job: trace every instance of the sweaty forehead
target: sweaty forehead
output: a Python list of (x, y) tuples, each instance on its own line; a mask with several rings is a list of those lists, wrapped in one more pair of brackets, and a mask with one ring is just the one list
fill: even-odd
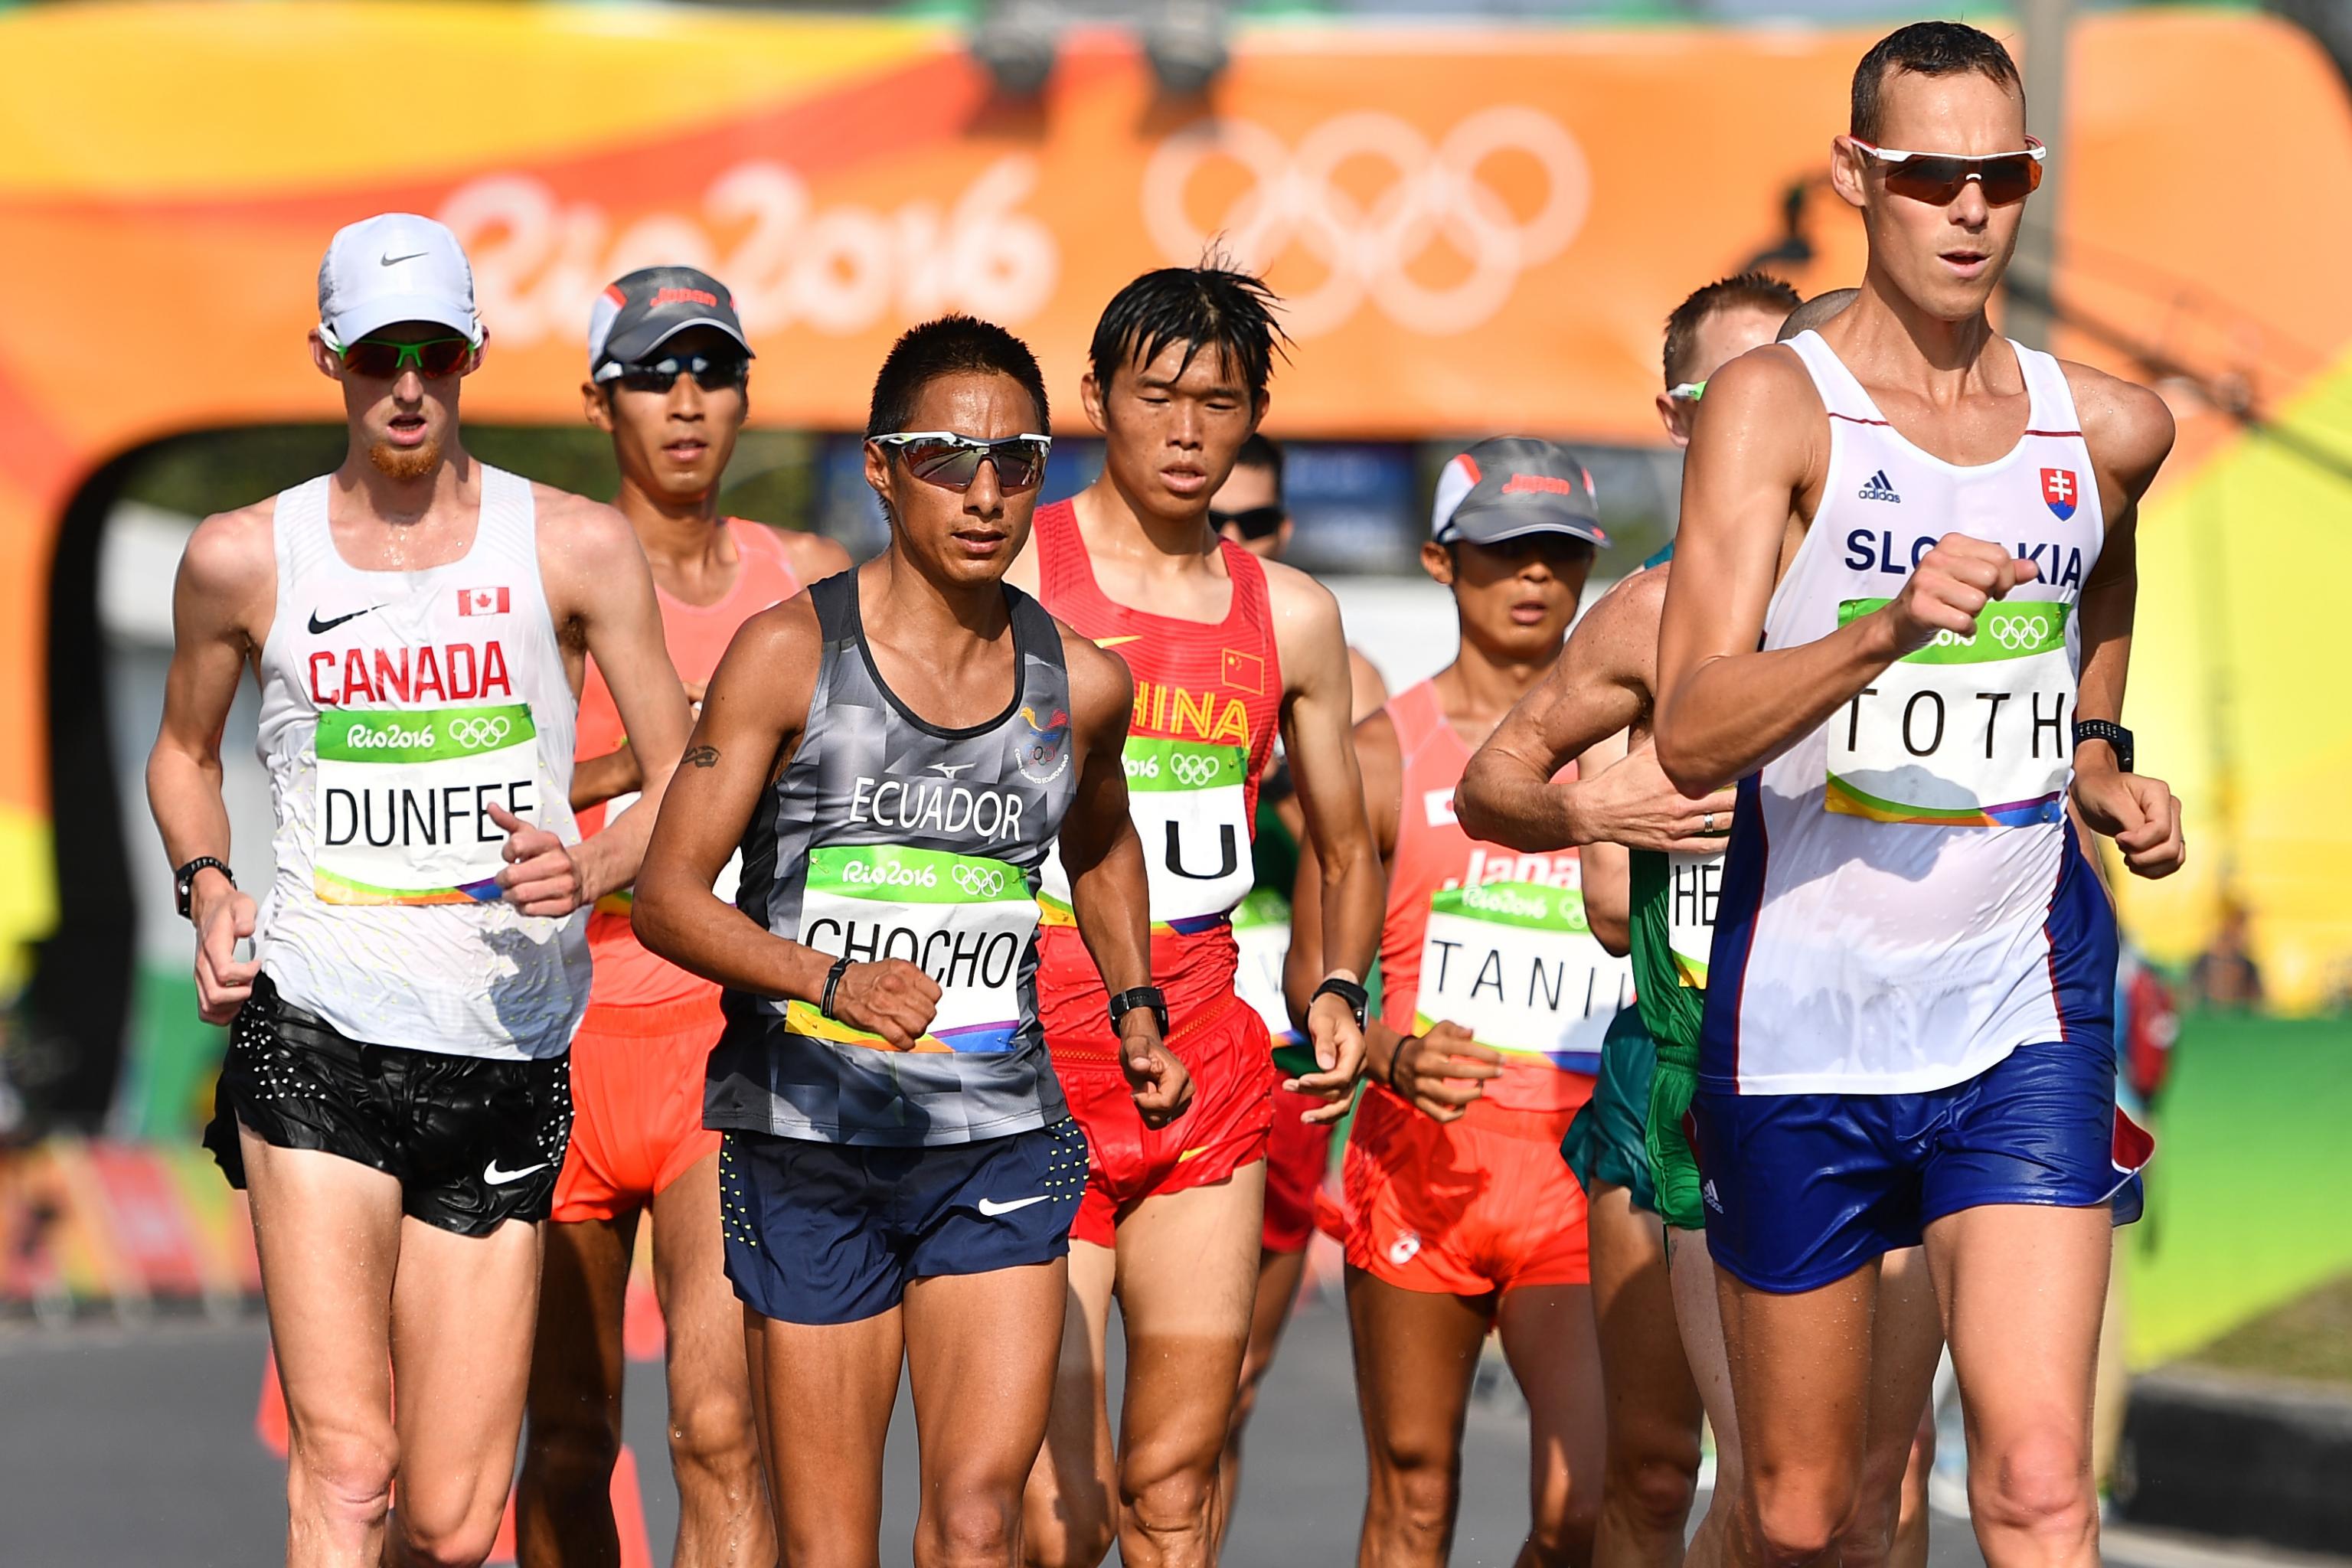
[(2024, 144), (2025, 106), (2021, 91), (1973, 70), (1935, 77), (1890, 68), (1881, 91), (1880, 145), (1906, 151), (1975, 154), (2017, 150)]
[(914, 398), (907, 428), (915, 431), (949, 431), (982, 439), (994, 439), (1037, 431), (1037, 412), (1030, 394), (1011, 376), (993, 371), (958, 371), (935, 376), (924, 383)]
[(1139, 345), (1129, 355), (1129, 371), (1139, 384), (1161, 385), (1201, 395), (1219, 389), (1237, 393), (1244, 391), (1244, 374), (1221, 344), (1211, 341), (1195, 345), (1179, 338), (1165, 344), (1147, 361), (1142, 358)]

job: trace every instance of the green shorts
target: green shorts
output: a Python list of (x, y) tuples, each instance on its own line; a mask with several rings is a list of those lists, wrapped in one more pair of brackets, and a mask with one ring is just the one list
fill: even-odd
[(1597, 1181), (1626, 1187), (1636, 1208), (1655, 1212), (1652, 1168), (1645, 1144), (1645, 1128), (1656, 1049), (1635, 1008), (1626, 1007), (1616, 1016), (1604, 1038), (1601, 1067), (1593, 1096), (1577, 1113), (1561, 1145), (1561, 1153), (1590, 1199)]

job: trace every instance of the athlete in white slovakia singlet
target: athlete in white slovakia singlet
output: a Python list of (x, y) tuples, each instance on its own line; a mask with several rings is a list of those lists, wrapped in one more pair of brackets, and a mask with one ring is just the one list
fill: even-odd
[[(476, 462), (460, 440), (458, 390), (484, 353), (467, 260), (446, 227), (410, 215), (383, 215), (339, 231), (320, 268), (313, 363), (342, 391), (349, 449), (337, 469), (257, 505), (207, 518), (190, 538), (175, 590), (175, 646), (149, 781), (151, 800), (195, 937), (200, 1014), (233, 1028), (206, 1141), (232, 1184), (247, 1189), (289, 1424), (289, 1563), (480, 1563), (491, 1551), (513, 1468), (530, 1351), (541, 1239), (572, 1121), (567, 1054), (590, 992), (584, 904), (633, 879), (654, 816), (580, 844), (569, 803), (577, 690), (593, 651), (637, 751), (649, 802), (664, 791), (688, 725), (641, 551), (617, 512)], [(275, 873), (260, 906), (233, 884), (217, 744), (247, 668), (261, 687), (258, 749), (272, 783)], [(385, 1541), (395, 1487), (398, 1542)]]
[(1874, 1300), (1884, 1255), (1924, 1241), (1969, 1419), (1971, 1521), (1989, 1563), (2086, 1566), (2098, 1561), (2089, 1408), (2114, 1222), (2135, 1215), (2143, 1147), (2117, 1134), (2112, 1045), (2115, 919), (2075, 822), (2113, 839), (2134, 873), (2161, 877), (2181, 864), (2178, 805), (2161, 782), (2135, 773), (2121, 714), (2134, 610), (2132, 522), (2173, 434), (2152, 393), (1996, 337), (1984, 316), (2048, 150), (2029, 137), (2018, 71), (1998, 41), (1959, 23), (1906, 26), (1875, 45), (1855, 71), (1849, 132), (1833, 142), (1832, 185), (1863, 216), (1870, 255), (1856, 300), (1817, 332), (1746, 354), (1711, 377), (1688, 453), (1680, 532), (1660, 624), (1655, 741), (1660, 764), (1685, 793), (1739, 783), (1724, 868), (1692, 1115), (1748, 1482), (1727, 1543), (1733, 1562), (1764, 1563), (1882, 1548), (1852, 1531), (1868, 1431), (1909, 1430), (1932, 1371), (1883, 1338)]

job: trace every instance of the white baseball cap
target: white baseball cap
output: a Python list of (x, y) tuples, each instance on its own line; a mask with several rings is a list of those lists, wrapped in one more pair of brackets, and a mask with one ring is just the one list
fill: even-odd
[(485, 335), (476, 306), (469, 262), (453, 233), (436, 220), (411, 214), (390, 212), (364, 219), (339, 229), (328, 246), (318, 277), (318, 301), (322, 332), (331, 344), (341, 349), (394, 322), (419, 321), (445, 324), (479, 346)]

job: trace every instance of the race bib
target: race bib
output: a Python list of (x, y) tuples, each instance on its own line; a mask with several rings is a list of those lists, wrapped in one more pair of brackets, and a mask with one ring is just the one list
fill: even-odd
[(488, 816), (492, 805), (534, 821), (540, 809), (537, 735), (528, 703), (431, 710), (320, 711), (316, 729), (314, 890), (322, 902), (346, 905), (494, 902), (508, 836)]
[(1618, 1011), (1634, 1001), (1631, 963), (1608, 953), (1589, 931), (1580, 890), (1529, 882), (1494, 882), (1435, 890), (1422, 950), (1415, 1026), (1422, 1033), (1444, 1020), (1465, 1026), (1477, 1042), (1509, 1055), (1581, 1073), (1597, 1072), (1602, 1037)]
[[(1018, 980), (1037, 923), (1038, 909), (1020, 868), (997, 859), (897, 846), (827, 846), (809, 851), (797, 940), (816, 951), (862, 963), (898, 958), (917, 965), (941, 986), (933, 1023), (913, 1049), (924, 1052), (995, 1053), (1012, 1050), (1023, 1017)], [(788, 1004), (786, 1026), (793, 1033), (840, 1043), (892, 1049), (883, 1038), (829, 1017), (810, 1003), (795, 1000)]]
[(1714, 935), (1724, 858), (1722, 855), (1668, 854), (1668, 943), (1670, 954), (1683, 986), (1705, 990)]
[[(731, 905), (738, 903), (743, 862), (740, 843), (713, 883), (714, 895)], [(624, 888), (604, 895), (597, 900), (596, 908), (600, 912), (626, 916), (633, 913), (634, 900), (633, 888)], [(609, 829), (615, 820), (641, 802), (641, 792), (631, 791), (611, 797), (604, 805), (604, 827)]]
[[(1123, 750), (1131, 815), (1146, 860), (1150, 919), (1155, 926), (1186, 931), (1208, 928), (1224, 920), (1254, 886), (1245, 794), (1247, 753), (1242, 746), (1129, 735)], [(1056, 849), (1043, 869), (1042, 889), (1063, 924), (1070, 896), (1067, 877)]]
[(1284, 992), (1284, 971), (1292, 934), (1289, 901), (1269, 888), (1253, 890), (1232, 912), (1232, 926), (1238, 953), (1235, 979), (1235, 993), (1259, 1015), (1277, 1046), (1296, 1040)]
[[(2071, 605), (2048, 602), (1990, 605), (1971, 635), (1948, 632), (1891, 666), (1829, 721), (1825, 809), (1875, 821), (1954, 826), (2020, 826), (2057, 820), (2071, 770), (2071, 711), (2075, 699), (2075, 671), (2065, 641)], [(1876, 598), (1844, 601), (1840, 609), (1841, 626), (1889, 602)]]

